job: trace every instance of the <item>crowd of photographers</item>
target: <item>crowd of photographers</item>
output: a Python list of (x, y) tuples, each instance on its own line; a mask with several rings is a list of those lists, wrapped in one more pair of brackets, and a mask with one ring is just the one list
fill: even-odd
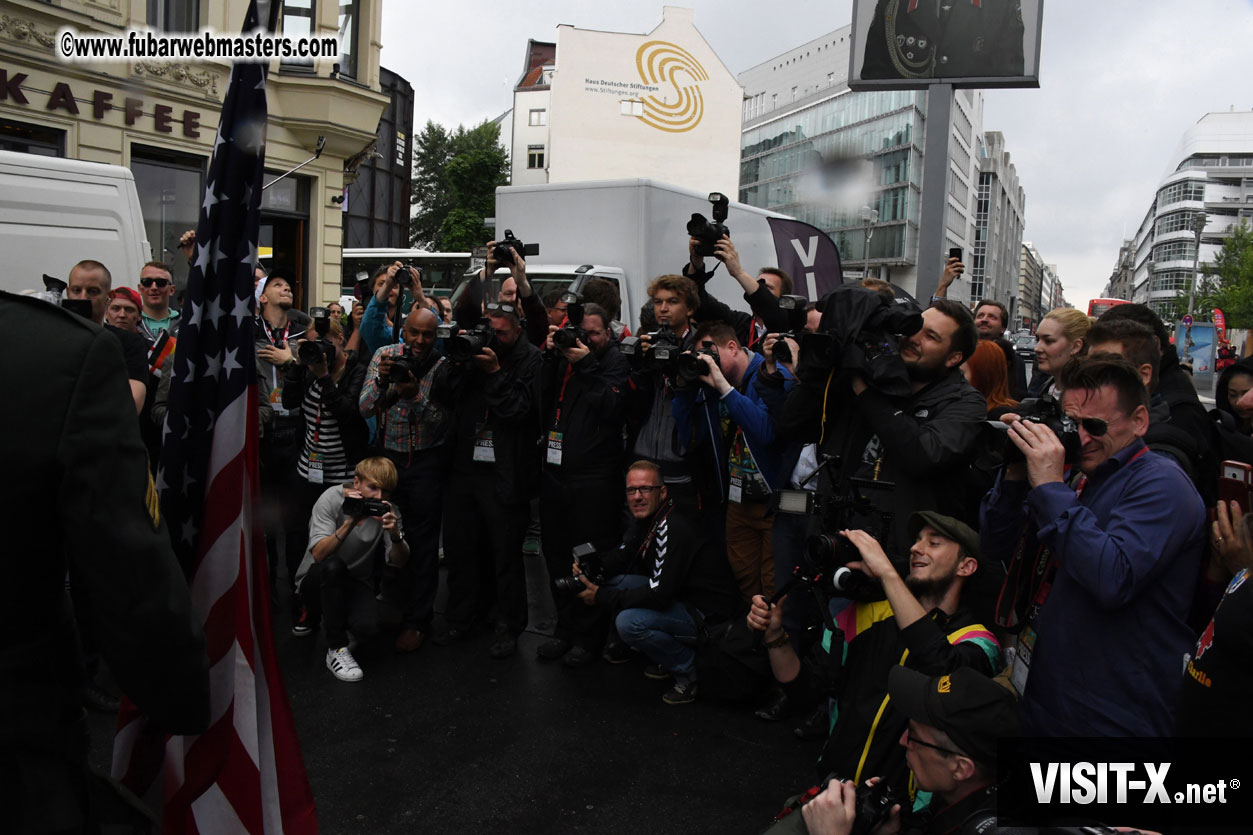
[[(938, 295), (923, 309), (879, 280), (841, 286), (815, 305), (795, 294), (784, 271), (746, 271), (729, 236), (696, 230), (682, 271), (651, 281), (639, 335), (622, 325), (615, 286), (585, 275), (541, 299), (526, 277), (526, 247), (511, 236), (488, 245), (487, 264), (453, 303), (425, 295), (420, 273), (398, 262), (375, 272), (352, 309), (293, 310), (292, 283), (280, 272), (256, 276), (262, 477), (270, 567), (296, 635), (324, 635), (330, 673), (348, 683), (364, 678), (352, 650), (384, 629), (397, 652), (461, 642), (489, 629), (491, 657), (509, 658), (529, 620), (523, 544), (536, 524), (558, 622), (537, 656), (570, 668), (638, 661), (671, 705), (707, 698), (742, 702), (765, 720), (793, 719), (797, 733), (826, 737), (816, 775), (828, 781), (789, 801), (771, 831), (924, 831), (969, 831), (995, 808), (996, 739), (1007, 736), (1159, 736), (1228, 733), (1249, 690), (1248, 537), (1242, 521), (1253, 454), (1253, 360), (1233, 364), (1220, 380), (1218, 410), (1205, 411), (1160, 320), (1143, 305), (1118, 305), (1095, 324), (1076, 310), (1052, 310), (1040, 324), (1031, 386), (1005, 334), (1009, 314), (994, 300), (970, 308), (943, 296), (963, 265), (950, 257)], [(70, 275), (70, 295), (100, 307), (109, 323), (144, 340), (149, 360), (135, 399), (155, 461), (177, 328), (169, 269), (149, 263), (136, 290), (115, 289), (86, 261)], [(752, 314), (736, 311), (706, 290), (717, 268), (738, 281)], [(434, 610), (441, 558), (447, 570), (448, 603), (437, 625)]]

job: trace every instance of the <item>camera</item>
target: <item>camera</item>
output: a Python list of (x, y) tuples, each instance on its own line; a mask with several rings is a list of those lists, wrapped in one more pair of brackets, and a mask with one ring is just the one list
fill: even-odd
[(562, 301), (567, 304), (566, 311), (567, 324), (554, 333), (552, 338), (555, 348), (574, 348), (578, 340), (589, 348), (587, 332), (581, 326), (584, 316), (582, 288), (590, 278), (586, 272), (591, 267), (586, 265), (578, 268), (579, 275), (573, 280), (561, 297)]
[(463, 333), (458, 333), (457, 323), (436, 327), (437, 338), (443, 338), (445, 351), (450, 360), (457, 363), (465, 363), (494, 342), (494, 332), (488, 319), (482, 319)]
[(355, 497), (346, 495), (343, 502), (342, 511), (345, 516), (361, 518), (368, 517), (380, 517), (389, 512), (391, 508), (388, 502), (378, 499), (369, 499), (362, 497)]
[[(1029, 398), (1022, 401), (1014, 411), (1022, 420), (1041, 424), (1051, 430), (1065, 448), (1065, 462), (1069, 467), (1078, 461), (1082, 447), (1078, 432), (1078, 425), (1075, 420), (1063, 412), (1060, 402), (1038, 398)], [(1005, 463), (1019, 463), (1025, 460), (1023, 453), (1013, 442), (1006, 444)], [(994, 420), (991, 425), (1003, 431), (1008, 431), (1008, 425)]]
[(300, 343), (297, 351), (300, 364), (306, 366), (320, 363), (324, 360), (328, 366), (333, 364), (337, 350), (334, 345), (328, 338), (330, 327), (330, 313), (328, 308), (322, 307), (314, 307), (309, 311), (312, 322), (313, 329), (317, 335), (317, 339), (308, 339)]
[(663, 325), (657, 330), (647, 335), (652, 347), (648, 352), (644, 352), (642, 338), (631, 337), (625, 338), (619, 344), (619, 351), (629, 358), (637, 368), (655, 371), (665, 374), (673, 374), (677, 369), (678, 358), (682, 355), (681, 341), (676, 333), (667, 325)]
[(512, 266), (514, 262), (514, 253), (516, 252), (524, 258), (539, 255), (539, 244), (525, 244), (515, 237), (511, 229), (505, 229), (503, 240), (496, 242), (494, 250), (494, 259), (502, 266)]
[(823, 311), (818, 333), (804, 333), (802, 337), (799, 374), (825, 374), (830, 371), (860, 371), (869, 386), (888, 396), (909, 396), (912, 392), (909, 371), (900, 355), (901, 340), (913, 335), (922, 328), (922, 314), (915, 304), (888, 301), (876, 292), (857, 285), (842, 285), (826, 295), (819, 305)]
[(403, 290), (407, 290), (411, 289), (414, 283), (414, 271), (412, 267), (405, 265), (399, 268), (395, 274), (395, 283)]
[(695, 254), (700, 257), (716, 256), (715, 245), (724, 236), (730, 236), (729, 228), (723, 223), (727, 219), (729, 202), (725, 194), (709, 193), (708, 200), (711, 204), (712, 222), (699, 213), (693, 213), (686, 226), (687, 231), (690, 237), (697, 239), (698, 243), (695, 249)]
[(416, 382), (420, 376), (419, 360), (407, 353), (393, 358), (391, 365), (384, 381), (387, 385), (392, 385)]
[[(603, 584), (605, 580), (603, 565), (597, 555), (597, 551), (593, 543), (584, 543), (572, 548), (572, 556), (582, 575), (586, 576), (591, 583), (598, 586)], [(558, 577), (553, 580), (553, 587), (555, 596), (559, 601), (575, 597), (586, 588), (577, 574), (566, 577)]]
[(697, 382), (699, 378), (707, 373), (706, 365), (698, 358), (702, 355), (711, 357), (715, 366), (720, 369), (720, 355), (716, 345), (710, 340), (705, 340), (701, 347), (679, 355), (676, 362), (676, 371), (679, 379), (688, 383)]
[(867, 835), (887, 819), (894, 805), (898, 802), (894, 792), (887, 781), (881, 780), (871, 787), (863, 783), (855, 788), (855, 820), (849, 835)]
[(772, 347), (772, 357), (776, 363), (791, 364), (795, 361), (792, 350), (783, 337), (793, 338), (799, 344), (804, 332), (808, 311), (808, 301), (805, 296), (793, 295), (784, 295), (779, 298), (779, 308), (786, 311), (789, 324), (789, 331), (781, 334)]
[(572, 323), (568, 323), (553, 333), (553, 345), (558, 348), (567, 349), (576, 347), (576, 342), (581, 341), (586, 346), (588, 342), (588, 338), (585, 330), (581, 327)]

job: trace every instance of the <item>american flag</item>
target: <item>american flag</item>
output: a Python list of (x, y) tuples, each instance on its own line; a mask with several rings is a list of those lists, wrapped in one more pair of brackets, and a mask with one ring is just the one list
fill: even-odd
[[(190, 272), (174, 368), (157, 485), (178, 556), (189, 583), (194, 608), (204, 624), (211, 682), (211, 726), (199, 736), (165, 736), (125, 701), (114, 743), (113, 774), (134, 792), (160, 806), (164, 833), (231, 833), (304, 835), (318, 831), (314, 806), (274, 648), (264, 543), (254, 508), (258, 492), (258, 398), (254, 351), (253, 276), (257, 255), (267, 116), (264, 63), (235, 64), (222, 110), (197, 227), (195, 260)], [(244, 32), (257, 28), (256, 0), (249, 5)]]

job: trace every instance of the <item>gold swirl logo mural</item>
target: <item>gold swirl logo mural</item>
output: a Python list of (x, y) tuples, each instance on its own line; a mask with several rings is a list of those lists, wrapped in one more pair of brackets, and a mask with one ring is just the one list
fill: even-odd
[(707, 72), (691, 54), (675, 44), (657, 40), (645, 42), (637, 52), (636, 61), (640, 78), (648, 85), (667, 86), (673, 90), (675, 101), (668, 102), (669, 94), (664, 97), (649, 95), (642, 97), (643, 113), (637, 117), (650, 126), (667, 132), (685, 132), (694, 129), (702, 120), (704, 105), (699, 84), (709, 79)]

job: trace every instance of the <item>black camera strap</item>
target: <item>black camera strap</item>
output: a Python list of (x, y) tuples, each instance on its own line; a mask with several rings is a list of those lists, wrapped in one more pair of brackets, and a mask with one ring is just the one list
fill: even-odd
[(668, 499), (661, 507), (648, 533), (644, 539), (637, 553), (636, 558), (641, 564), (645, 564), (645, 558), (655, 538), (659, 528), (665, 521), (674, 506), (673, 500)]

